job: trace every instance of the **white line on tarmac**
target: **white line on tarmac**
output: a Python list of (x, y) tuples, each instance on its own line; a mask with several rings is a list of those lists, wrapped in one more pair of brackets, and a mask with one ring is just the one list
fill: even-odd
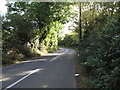
[(69, 51), (67, 49), (66, 51), (56, 57), (49, 61), (51, 62), (58, 58), (59, 57), (63, 54), (64, 54)]
[(33, 71), (22, 78), (12, 84), (5, 88), (6, 89), (13, 87), (15, 85), (26, 78), (32, 74), (41, 70), (43, 69), (38, 69), (40, 68), (33, 70)]
[[(28, 77), (32, 74), (41, 70), (43, 69), (38, 69), (40, 68), (33, 70), (33, 71), (22, 78), (10, 85), (3, 90), (5, 90), (12, 87), (23, 80)], [(63, 54), (64, 54), (69, 51), (67, 49), (66, 51), (56, 57), (49, 61), (51, 62), (58, 58), (59, 57)]]

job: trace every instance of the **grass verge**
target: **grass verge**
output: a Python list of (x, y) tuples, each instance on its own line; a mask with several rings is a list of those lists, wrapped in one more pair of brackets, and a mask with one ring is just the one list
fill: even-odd
[[(22, 63), (20, 62), (25, 61), (39, 57), (46, 53), (47, 52), (43, 52), (41, 51), (42, 54), (36, 54), (38, 53), (31, 55), (31, 56), (26, 58), (24, 57), (25, 58), (15, 59), (15, 60), (5, 57), (2, 58), (2, 65), (0, 65), (0, 68), (8, 66), (13, 64)], [(53, 50), (55, 49), (51, 50), (50, 52), (46, 51), (49, 53), (52, 53), (60, 49)]]
[(87, 84), (89, 83), (87, 83), (89, 79), (87, 74), (86, 73), (84, 66), (81, 64), (82, 62), (78, 56), (77, 55), (76, 62), (76, 71), (79, 75), (77, 78), (76, 76), (77, 88), (92, 88)]
[[(29, 60), (30, 58), (26, 58), (18, 59), (14, 60), (9, 58), (3, 58), (2, 62), (2, 66), (0, 66), (0, 68), (5, 67), (10, 65), (19, 63), (23, 61)], [(34, 57), (30, 57), (32, 58)]]

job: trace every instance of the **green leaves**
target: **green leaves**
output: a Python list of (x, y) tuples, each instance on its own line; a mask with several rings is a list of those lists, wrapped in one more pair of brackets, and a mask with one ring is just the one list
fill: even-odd
[(63, 40), (59, 41), (59, 45), (70, 47), (74, 47), (78, 45), (79, 37), (78, 39), (78, 34), (73, 32), (74, 33), (66, 34)]
[[(5, 51), (4, 55), (5, 54), (6, 56), (9, 51), (13, 51), (13, 47), (14, 48), (14, 52), (20, 54), (24, 54), (22, 55), (28, 57), (33, 54), (30, 53), (30, 52), (34, 53), (35, 52), (39, 52), (40, 55), (40, 50), (42, 51), (46, 51), (41, 49), (45, 49), (49, 51), (53, 51), (57, 49), (58, 47), (58, 39), (59, 35), (58, 35), (60, 31), (63, 27), (63, 23), (65, 23), (69, 21), (71, 15), (70, 11), (71, 9), (70, 5), (72, 5), (72, 3), (50, 2), (12, 2), (14, 3), (9, 3), (7, 4), (8, 8), (8, 12), (6, 16), (6, 19), (3, 24), (3, 29), (4, 27), (3, 34), (3, 46)], [(31, 54), (29, 56), (28, 52), (29, 53)]]
[[(91, 85), (97, 88), (102, 88), (102, 89), (106, 88), (110, 89), (115, 88), (115, 89), (120, 88), (119, 84), (120, 80), (119, 77), (120, 73), (120, 34), (119, 36), (120, 30), (120, 25), (119, 21), (120, 19), (120, 15), (117, 14), (117, 12), (114, 16), (113, 14), (111, 19), (110, 20), (107, 16), (107, 22), (106, 20), (105, 25), (99, 29), (96, 28), (96, 30), (90, 32), (89, 36), (84, 39), (84, 41), (80, 44), (81, 60), (83, 60), (83, 63), (87, 71), (91, 78), (89, 82)], [(99, 22), (100, 24), (102, 23), (100, 22)]]

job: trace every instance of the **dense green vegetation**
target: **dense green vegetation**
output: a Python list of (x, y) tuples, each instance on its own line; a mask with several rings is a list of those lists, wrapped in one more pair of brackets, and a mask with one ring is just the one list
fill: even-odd
[(3, 21), (3, 26), (2, 24), (3, 30), (2, 28), (3, 36), (3, 65), (8, 63), (9, 62), (13, 63), (12, 60), (20, 59), (21, 61), (21, 58), (29, 58), (37, 55), (37, 56), (47, 52), (52, 52), (58, 49), (58, 41), (59, 31), (63, 28), (63, 24), (68, 22), (69, 19), (70, 21), (71, 13), (71, 7), (72, 3), (66, 3), (44, 2), (17, 2), (13, 3), (7, 3), (8, 11)]
[(85, 66), (87, 74), (88, 73), (90, 77), (91, 75), (89, 83), (92, 87), (103, 88), (110, 88), (108, 89), (117, 88), (115, 89), (120, 88), (119, 85), (120, 77), (119, 79), (120, 71), (120, 34), (119, 36), (120, 32), (120, 16), (114, 16), (116, 17), (112, 17), (101, 30), (97, 31), (93, 31), (88, 38), (81, 43), (80, 46), (80, 51), (81, 57), (80, 57), (83, 61), (83, 65)]
[[(78, 36), (75, 40), (71, 37), (75, 35), (66, 35), (66, 36), (62, 42), (63, 45), (67, 46), (71, 46), (73, 45), (77, 46), (78, 50), (80, 53), (79, 59), (78, 59), (81, 66), (78, 68), (83, 68), (78, 70), (83, 70), (85, 71), (80, 71), (80, 84), (79, 86), (85, 88), (83, 87), (92, 88), (98, 88), (112, 90), (112, 89), (116, 89), (116, 90), (120, 88), (120, 64), (120, 13), (119, 15), (120, 9), (120, 2), (106, 2), (102, 2), (96, 3), (98, 2), (94, 3), (82, 3), (82, 14), (81, 18), (82, 22), (81, 24), (82, 28), (82, 40), (79, 44), (78, 42), (76, 43)], [(79, 33), (79, 23), (78, 21), (78, 25), (74, 30), (74, 32)], [(84, 76), (81, 75), (86, 75), (86, 77)], [(85, 83), (84, 84), (84, 85), (81, 84)], [(87, 80), (86, 78), (87, 76)], [(85, 84), (86, 82), (86, 86)]]
[[(89, 11), (84, 12), (83, 14), (84, 15), (84, 13), (93, 12), (91, 15), (94, 17), (91, 17), (92, 20), (89, 19), (85, 26), (83, 26), (84, 32), (84, 34), (82, 42), (81, 42), (79, 47), (80, 53), (80, 60), (84, 61), (82, 63), (86, 70), (86, 74), (87, 73), (89, 77), (89, 81), (86, 83), (93, 87), (105, 89), (110, 89), (108, 90), (116, 89), (120, 88), (120, 66), (120, 17), (119, 13), (120, 9), (120, 4), (119, 2), (117, 3), (93, 3), (92, 7), (93, 6), (101, 5), (102, 10), (98, 13), (99, 10), (94, 10), (94, 8), (93, 8)], [(84, 16), (83, 17), (83, 22), (84, 20)], [(85, 18), (86, 19), (88, 19), (89, 18)]]
[(71, 32), (73, 33), (66, 34), (64, 38), (64, 39), (59, 40), (59, 44), (60, 46), (69, 47), (76, 47), (77, 46), (79, 41), (78, 34), (79, 33)]
[[(76, 11), (72, 12), (71, 7), (75, 6), (78, 7), (78, 3), (66, 3), (58, 2), (60, 3), (50, 2), (39, 3), (31, 2), (32, 3), (26, 2), (18, 2), (14, 3), (11, 3), (7, 4), (8, 8), (8, 12), (5, 17), (3, 23), (3, 30), (2, 28), (3, 36), (3, 64), (14, 63), (13, 59), (14, 60), (21, 60), (21, 58), (29, 58), (33, 56), (40, 55), (46, 52), (50, 52), (54, 51), (58, 49), (58, 45), (68, 47), (73, 47), (78, 49), (78, 52), (80, 52), (80, 56), (78, 58), (80, 65), (81, 69), (79, 70), (85, 70), (80, 73), (82, 74), (84, 73), (87, 77), (88, 78), (80, 83), (84, 83), (85, 87), (90, 88), (98, 88), (111, 90), (114, 89), (118, 90), (120, 83), (120, 13), (119, 15), (120, 9), (120, 2), (87, 2), (81, 3), (82, 5), (82, 14), (81, 18), (82, 24), (81, 22), (82, 30), (82, 39), (83, 40), (79, 41), (79, 28), (80, 24), (78, 20), (78, 13), (80, 13)], [(64, 26), (65, 23), (70, 22), (70, 20), (74, 21), (75, 25), (72, 33), (66, 34), (64, 38), (60, 36), (61, 31)], [(83, 87), (82, 84), (79, 86)]]

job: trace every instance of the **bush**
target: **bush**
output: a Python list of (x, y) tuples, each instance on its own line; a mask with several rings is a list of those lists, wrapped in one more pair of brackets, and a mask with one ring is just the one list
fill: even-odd
[(19, 49), (19, 53), (23, 54), (25, 58), (31, 57), (35, 55), (31, 52), (30, 48), (23, 46)]
[(103, 88), (101, 89), (107, 88), (111, 90), (114, 88), (115, 89), (116, 89), (120, 88), (120, 77), (119, 79), (120, 73), (120, 22), (120, 16), (118, 15), (119, 16), (115, 15), (111, 20), (110, 19), (103, 29), (94, 31), (91, 33), (89, 37), (80, 44), (81, 60), (83, 60), (83, 64), (86, 69), (87, 73), (90, 75), (91, 79), (88, 81), (91, 86), (94, 87), (99, 88)]
[(60, 41), (59, 40), (59, 45), (67, 47), (76, 47), (78, 45), (79, 37), (78, 39), (78, 34), (73, 32), (74, 33), (66, 34), (66, 35), (64, 39)]
[(10, 59), (6, 57), (2, 58), (2, 65), (4, 66), (16, 63), (13, 61), (15, 60)]

